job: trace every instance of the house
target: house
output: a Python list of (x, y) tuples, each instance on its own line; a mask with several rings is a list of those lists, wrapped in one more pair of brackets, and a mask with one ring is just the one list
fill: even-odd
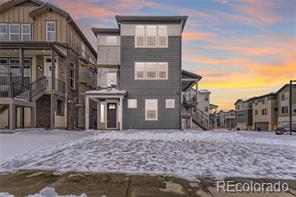
[(49, 3), (45, 3), (39, 0), (12, 0), (0, 5), (0, 121), (1, 128), (7, 128), (12, 129), (29, 127), (52, 128), (75, 128), (79, 126), (78, 122), (83, 122), (84, 115), (79, 108), (79, 103), (83, 102), (80, 95), (85, 91), (93, 89), (96, 81), (96, 70), (88, 66), (96, 61), (96, 52), (77, 25), (68, 13), (61, 9)]
[(226, 128), (230, 130), (234, 129), (235, 127), (235, 112), (234, 110), (230, 110), (224, 113), (224, 128)]
[(252, 130), (252, 118), (253, 114), (252, 109), (253, 98), (252, 98), (245, 100), (239, 99), (234, 103), (235, 107), (235, 119), (236, 129), (239, 130)]
[(278, 94), (272, 93), (260, 96), (253, 99), (252, 107), (253, 111), (253, 129), (259, 131), (272, 131), (276, 129), (277, 125), (278, 107), (277, 95)]
[(115, 16), (119, 28), (94, 28), (92, 29), (97, 38), (97, 48), (98, 54), (96, 68), (97, 66), (97, 90), (90, 91), (86, 91), (85, 96), (85, 129), (89, 129), (89, 102), (95, 102), (97, 106), (97, 129), (181, 129), (182, 115), (181, 116), (182, 98), (182, 92), (191, 88), (200, 78), (199, 76), (182, 70), (182, 34), (187, 18), (186, 16)]
[[(276, 92), (277, 96), (278, 108), (278, 126), (280, 127), (288, 125), (290, 121), (289, 97), (290, 93), (290, 84), (286, 84)], [(294, 125), (296, 121), (296, 85), (293, 85), (292, 92), (292, 110), (293, 112), (292, 117), (292, 121)]]

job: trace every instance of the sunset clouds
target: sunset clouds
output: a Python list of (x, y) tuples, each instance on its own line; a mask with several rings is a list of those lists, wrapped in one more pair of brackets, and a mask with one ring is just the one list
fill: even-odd
[(246, 98), (275, 91), (291, 79), (296, 79), (296, 0), (189, 0), (183, 1), (177, 0), (62, 0), (51, 0), (50, 3), (54, 4), (67, 11), (79, 25), (95, 47), (95, 38), (91, 31), (91, 27), (116, 27), (115, 15), (119, 14), (126, 15), (185, 15), (189, 16), (183, 35), (183, 68), (204, 76), (199, 85), (202, 89), (208, 88), (212, 93), (211, 102), (220, 106), (220, 109), (231, 109), (237, 98)]

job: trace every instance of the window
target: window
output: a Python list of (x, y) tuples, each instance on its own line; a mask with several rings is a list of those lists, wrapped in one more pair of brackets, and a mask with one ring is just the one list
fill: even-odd
[(128, 99), (128, 108), (137, 108), (137, 99)]
[(146, 47), (156, 47), (157, 45), (157, 26), (155, 25), (147, 25), (146, 28)]
[(21, 24), (21, 40), (24, 41), (31, 41), (31, 25), (29, 24)]
[(166, 62), (156, 63), (158, 62), (146, 62), (148, 63), (140, 62), (136, 62), (135, 65), (135, 79), (142, 79), (142, 80), (146, 79), (153, 80), (158, 79), (156, 80), (163, 79), (168, 79), (168, 63)]
[(205, 96), (205, 101), (209, 101), (209, 97), (207, 96)]
[(283, 94), (285, 93), (281, 94), (281, 100), (284, 101), (285, 99), (285, 94)]
[(262, 109), (262, 115), (267, 115), (268, 110), (266, 109)]
[(57, 99), (57, 108), (56, 115), (59, 116), (64, 116), (64, 102), (61, 100)]
[(70, 87), (73, 89), (75, 89), (75, 82), (76, 84), (75, 79), (75, 65), (72, 63), (70, 63)]
[(168, 33), (167, 26), (165, 25), (136, 25), (135, 30), (135, 47), (157, 47), (164, 48), (168, 47)]
[(175, 99), (166, 99), (166, 108), (175, 108)]
[(106, 39), (106, 45), (117, 45), (117, 37), (115, 36), (107, 36)]
[(105, 105), (106, 104), (102, 103), (100, 105), (100, 122), (103, 123), (105, 122)]
[(289, 109), (288, 106), (283, 106), (281, 109), (281, 113), (284, 114), (288, 114), (289, 113)]
[(46, 40), (50, 42), (55, 41), (56, 41), (56, 22), (54, 21), (46, 21)]
[(145, 63), (135, 63), (135, 79), (145, 79)]
[(86, 58), (86, 46), (84, 42), (81, 42), (81, 53), (82, 57)]
[(296, 104), (293, 104), (293, 113), (296, 113)]
[(7, 24), (0, 23), (0, 41), (8, 40), (8, 33)]
[(136, 31), (135, 36), (136, 34), (135, 45), (137, 47), (145, 47), (145, 26), (143, 25), (137, 25), (136, 27)]
[(149, 79), (156, 79), (157, 77), (157, 63), (146, 63), (146, 78)]
[(164, 63), (158, 63), (158, 75), (159, 79), (167, 79), (168, 77), (168, 63), (166, 62), (162, 62)]
[(258, 115), (258, 110), (255, 110), (255, 115)]
[(158, 100), (156, 99), (146, 99), (145, 102), (145, 120), (149, 120), (147, 121), (153, 120), (157, 120), (158, 118)]
[(205, 112), (208, 112), (209, 111), (207, 106), (206, 108), (205, 106)]
[(158, 28), (158, 46), (161, 47), (168, 47), (168, 39), (167, 30), (167, 26), (163, 25), (159, 25)]
[(20, 39), (20, 25), (18, 24), (9, 24), (9, 40), (12, 41), (19, 41)]
[(107, 73), (107, 86), (109, 87), (118, 85), (117, 84), (117, 75), (116, 71), (111, 72), (111, 71)]

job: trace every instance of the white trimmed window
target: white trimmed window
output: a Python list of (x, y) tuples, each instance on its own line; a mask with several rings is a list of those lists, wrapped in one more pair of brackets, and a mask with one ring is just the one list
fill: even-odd
[(166, 108), (169, 109), (175, 108), (175, 99), (167, 99), (165, 100), (166, 104)]
[(146, 47), (156, 47), (157, 45), (157, 26), (155, 25), (147, 25), (146, 28)]
[(9, 24), (9, 40), (12, 41), (19, 41), (20, 39), (20, 25), (18, 24)]
[(149, 79), (157, 79), (157, 63), (153, 62), (149, 62), (151, 63), (146, 63), (146, 78)]
[(8, 40), (8, 31), (7, 24), (3, 23), (0, 23), (0, 41)]
[(128, 99), (128, 108), (137, 108), (137, 99)]
[(50, 42), (55, 41), (56, 41), (56, 21), (46, 21), (46, 40)]
[(101, 101), (100, 108), (100, 122), (103, 123), (105, 122), (105, 103), (102, 103)]
[(31, 41), (31, 24), (21, 24), (21, 40), (24, 41)]
[(149, 121), (153, 121), (158, 120), (158, 100), (156, 99), (146, 99), (145, 102), (145, 120)]
[(168, 63), (166, 62), (160, 62), (162, 63), (158, 63), (158, 78), (161, 79), (168, 79)]
[(165, 25), (159, 25), (158, 28), (158, 46), (160, 47), (164, 47), (164, 48), (168, 47), (168, 39), (167, 26)]
[(135, 79), (145, 79), (145, 63), (136, 62), (135, 65)]
[(137, 25), (136, 27), (135, 38), (136, 36), (135, 43), (135, 47), (145, 47), (145, 26), (143, 25)]

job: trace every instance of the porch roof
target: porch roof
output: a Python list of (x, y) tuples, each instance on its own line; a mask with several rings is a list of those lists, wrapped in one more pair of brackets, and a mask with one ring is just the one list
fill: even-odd
[(97, 96), (102, 97), (106, 96), (104, 97), (117, 96), (124, 96), (128, 93), (127, 92), (126, 90), (121, 90), (114, 88), (110, 88), (112, 89), (108, 89), (94, 90), (86, 91), (85, 94), (87, 96)]

